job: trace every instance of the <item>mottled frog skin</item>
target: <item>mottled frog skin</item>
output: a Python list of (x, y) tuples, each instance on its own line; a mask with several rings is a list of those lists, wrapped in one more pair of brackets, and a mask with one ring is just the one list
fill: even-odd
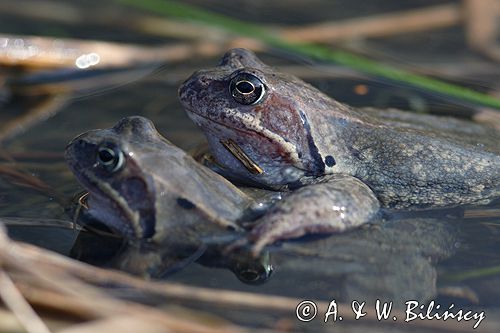
[[(130, 117), (121, 120), (112, 128), (89, 131), (73, 139), (66, 149), (66, 161), (79, 181), (89, 192), (87, 203), (89, 215), (131, 240), (145, 240), (166, 250), (178, 251), (187, 245), (198, 246), (205, 237), (226, 236), (228, 230), (255, 243), (252, 254), (257, 255), (264, 246), (280, 239), (296, 237), (312, 232), (343, 231), (368, 221), (378, 210), (378, 202), (369, 188), (359, 180), (341, 175), (331, 175), (332, 181), (326, 182), (321, 196), (312, 210), (308, 202), (312, 194), (309, 187), (300, 188), (274, 204), (263, 203), (266, 210), (253, 219), (251, 211), (261, 202), (247, 195), (221, 176), (199, 163), (161, 136), (150, 121), (142, 117)], [(303, 223), (304, 218), (315, 223)]]
[[(476, 203), (484, 204), (499, 196), (500, 170), (499, 133), (479, 125), (450, 118), (413, 114), (397, 110), (357, 109), (336, 101), (294, 76), (279, 72), (261, 62), (252, 52), (242, 49), (233, 49), (226, 53), (217, 67), (196, 72), (179, 88), (180, 101), (191, 118), (205, 133), (220, 172), (233, 179), (268, 188), (293, 188), (322, 181), (326, 175), (341, 174), (356, 178), (369, 186), (384, 207), (399, 208), (422, 208)], [(227, 149), (225, 142), (231, 142), (240, 147), (249, 159), (260, 167), (260, 172), (251, 171)]]

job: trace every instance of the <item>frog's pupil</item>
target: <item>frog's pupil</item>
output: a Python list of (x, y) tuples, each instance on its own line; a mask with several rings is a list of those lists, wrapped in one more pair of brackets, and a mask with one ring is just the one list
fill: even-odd
[(101, 149), (99, 152), (99, 158), (102, 163), (107, 164), (108, 164), (114, 160), (115, 156), (114, 152), (112, 150), (105, 148), (106, 149)]
[(125, 162), (125, 158), (123, 152), (114, 145), (110, 146), (109, 144), (105, 144), (105, 146), (98, 147), (96, 159), (99, 164), (108, 172), (114, 172), (120, 170), (124, 166)]
[(258, 272), (254, 270), (249, 269), (241, 272), (241, 277), (247, 281), (250, 282), (254, 282), (258, 280), (260, 276)]
[(239, 81), (236, 85), (236, 89), (241, 92), (241, 93), (246, 94), (252, 93), (255, 89), (254, 85), (251, 82), (247, 81)]

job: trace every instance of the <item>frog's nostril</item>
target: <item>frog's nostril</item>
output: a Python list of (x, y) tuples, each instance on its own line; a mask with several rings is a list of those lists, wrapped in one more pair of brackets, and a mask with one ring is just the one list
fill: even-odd
[(210, 82), (209, 78), (205, 77), (206, 76), (201, 76), (198, 80), (199, 84), (203, 86), (208, 86), (208, 85)]

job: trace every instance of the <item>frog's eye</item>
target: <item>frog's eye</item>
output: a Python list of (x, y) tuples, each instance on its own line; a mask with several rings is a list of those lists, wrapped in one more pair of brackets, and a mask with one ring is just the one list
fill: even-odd
[(261, 100), (265, 93), (265, 87), (261, 80), (253, 74), (245, 73), (240, 73), (232, 79), (229, 86), (230, 93), (234, 100), (239, 103), (245, 105), (249, 105), (258, 103)]
[(114, 145), (108, 144), (103, 144), (97, 148), (97, 153), (96, 160), (105, 170), (112, 173), (120, 170), (123, 166), (125, 161), (123, 152), (119, 148)]

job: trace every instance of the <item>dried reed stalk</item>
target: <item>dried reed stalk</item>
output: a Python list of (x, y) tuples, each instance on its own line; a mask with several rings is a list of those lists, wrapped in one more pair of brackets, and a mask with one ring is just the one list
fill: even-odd
[[(118, 299), (108, 293), (110, 285), (162, 297), (166, 300), (210, 304), (217, 307), (270, 312), (291, 316), (300, 300), (287, 297), (272, 296), (240, 292), (193, 287), (175, 283), (146, 281), (121, 272), (93, 267), (34, 246), (9, 240), (5, 234), (0, 233), (0, 264), (4, 271), (8, 273), (17, 288), (30, 304), (36, 308), (50, 309), (63, 315), (78, 316), (81, 320), (90, 321), (99, 320), (96, 324), (113, 322), (113, 318), (123, 317), (128, 315), (157, 325), (174, 332), (247, 332), (247, 329), (225, 322), (220, 322), (214, 328), (201, 320), (197, 321), (191, 317), (187, 318), (145, 305)], [(471, 328), (463, 323), (447, 321), (416, 321), (409, 323), (399, 322), (389, 323), (401, 329), (438, 330), (446, 332), (468, 332)], [(499, 332), (500, 321), (490, 317), (480, 325), (483, 332)], [(356, 323), (349, 304), (338, 304), (339, 313), (343, 313), (344, 321)], [(375, 313), (369, 310), (363, 322), (377, 322)], [(326, 311), (329, 302), (317, 301), (319, 311)], [(392, 311), (399, 318), (405, 318), (404, 313), (400, 311)]]

